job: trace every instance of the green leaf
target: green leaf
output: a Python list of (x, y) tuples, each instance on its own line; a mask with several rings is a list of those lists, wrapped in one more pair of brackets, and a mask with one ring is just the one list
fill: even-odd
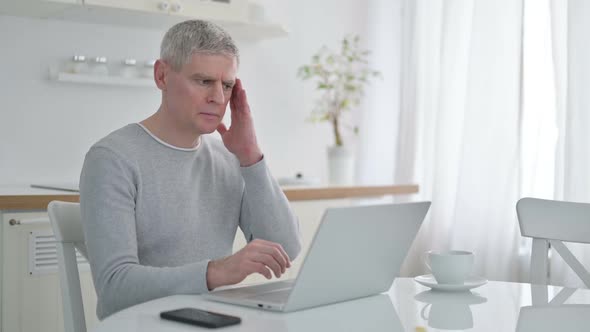
[(350, 84), (345, 84), (344, 87), (345, 90), (348, 91), (356, 91), (357, 89), (358, 88), (354, 85)]
[(340, 108), (345, 109), (349, 107), (350, 103), (351, 102), (347, 99), (343, 99), (340, 103)]

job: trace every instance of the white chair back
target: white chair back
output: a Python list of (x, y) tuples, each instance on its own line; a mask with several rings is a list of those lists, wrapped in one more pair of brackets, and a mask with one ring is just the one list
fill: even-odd
[(61, 291), (63, 303), (64, 326), (66, 332), (86, 332), (86, 326), (77, 261), (75, 249), (78, 249), (83, 256), (87, 257), (81, 222), (80, 205), (76, 203), (56, 201), (51, 201), (48, 206), (48, 214), (56, 240)]
[(590, 289), (590, 274), (566, 246), (562, 241), (581, 243), (590, 243), (590, 204), (559, 201), (530, 198), (521, 198), (516, 205), (517, 213), (522, 236), (533, 238), (530, 274), (532, 284), (548, 284), (548, 252), (549, 244), (565, 261), (583, 282)]

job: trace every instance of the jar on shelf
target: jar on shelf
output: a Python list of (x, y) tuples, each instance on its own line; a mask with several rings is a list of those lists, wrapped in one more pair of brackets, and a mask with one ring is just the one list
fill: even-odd
[(149, 60), (145, 62), (143, 67), (141, 71), (141, 76), (145, 78), (153, 78), (154, 76), (154, 67), (156, 60)]
[(120, 73), (121, 76), (127, 78), (134, 78), (138, 76), (137, 66), (137, 62), (135, 59), (127, 58), (129, 59), (124, 59), (122, 62), (122, 67)]
[(107, 76), (109, 71), (108, 70), (107, 62), (108, 62), (106, 57), (95, 57), (91, 62), (90, 70), (89, 70), (91, 74), (99, 76)]
[(67, 67), (67, 72), (74, 74), (83, 74), (88, 73), (88, 67), (89, 69), (86, 59), (87, 58), (83, 55), (74, 55), (70, 60)]

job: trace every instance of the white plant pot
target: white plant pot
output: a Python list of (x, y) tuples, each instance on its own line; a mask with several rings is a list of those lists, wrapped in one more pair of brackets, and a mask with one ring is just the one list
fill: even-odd
[(354, 154), (352, 149), (340, 146), (327, 147), (328, 171), (328, 179), (330, 185), (354, 185), (355, 165)]

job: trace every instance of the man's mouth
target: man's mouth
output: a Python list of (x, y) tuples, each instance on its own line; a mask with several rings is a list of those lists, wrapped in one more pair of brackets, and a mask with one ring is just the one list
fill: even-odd
[(219, 118), (219, 115), (215, 113), (203, 112), (198, 113), (201, 115), (203, 115), (207, 117), (212, 117)]

